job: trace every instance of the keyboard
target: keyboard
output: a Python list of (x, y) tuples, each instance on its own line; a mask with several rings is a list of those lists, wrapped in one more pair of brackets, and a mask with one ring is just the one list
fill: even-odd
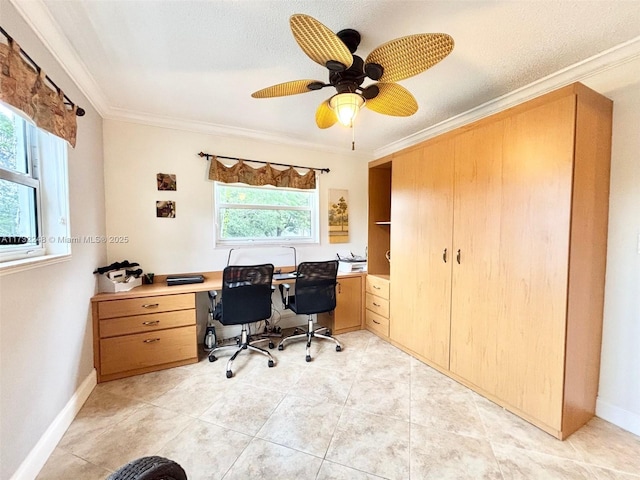
[(172, 276), (167, 276), (167, 285), (169, 286), (189, 284), (200, 283), (204, 283), (204, 276), (200, 275), (176, 275)]
[(289, 272), (287, 273), (274, 273), (273, 276), (273, 280), (280, 281), (280, 280), (295, 279), (297, 276), (297, 272)]

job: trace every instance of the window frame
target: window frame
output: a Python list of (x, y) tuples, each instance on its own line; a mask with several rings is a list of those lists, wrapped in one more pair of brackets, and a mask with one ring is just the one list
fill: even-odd
[(18, 121), (21, 128), (16, 129), (17, 144), (16, 158), (23, 157), (26, 165), (26, 172), (4, 168), (0, 165), (0, 179), (34, 189), (34, 199), (33, 212), (29, 213), (35, 217), (35, 231), (28, 239), (27, 243), (22, 245), (0, 246), (0, 266), (7, 262), (43, 256), (47, 253), (43, 240), (42, 198), (41, 183), (39, 172), (39, 159), (37, 154), (38, 136), (38, 129), (19, 115), (5, 107), (14, 116), (14, 120)]
[[(301, 244), (299, 245), (319, 244), (319, 221), (320, 215), (319, 190), (317, 181), (315, 189), (303, 189), (276, 187), (271, 185), (257, 186), (240, 183), (227, 183), (214, 181), (213, 193), (214, 217), (214, 247), (245, 246), (253, 245), (257, 246), (292, 245)], [(309, 237), (278, 237), (235, 239), (226, 239), (221, 237), (221, 227), (220, 212), (222, 208), (245, 209), (249, 206), (253, 210), (278, 210), (309, 211), (311, 215), (311, 232)], [(310, 207), (292, 206), (224, 203), (219, 198), (220, 187), (226, 187), (247, 188), (261, 190), (289, 191), (307, 193), (310, 199)]]

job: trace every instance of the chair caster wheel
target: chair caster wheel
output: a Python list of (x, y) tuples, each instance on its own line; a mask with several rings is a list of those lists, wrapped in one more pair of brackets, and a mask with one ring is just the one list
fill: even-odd
[(268, 363), (268, 367), (274, 367), (274, 362), (273, 360), (269, 360)]
[(275, 346), (273, 342), (269, 342), (268, 347), (270, 348), (268, 349), (272, 349), (276, 347)]
[(325, 334), (325, 335), (330, 337), (332, 336), (332, 332), (331, 329), (327, 329), (326, 333)]
[(209, 355), (209, 362), (213, 362), (217, 360), (217, 358), (213, 355)]
[(306, 362), (311, 362), (312, 359), (310, 355), (307, 355), (306, 358)]
[(226, 371), (226, 377), (228, 378), (232, 378), (233, 376), (233, 372), (229, 370), (230, 371)]
[(342, 350), (341, 346), (337, 345), (336, 347), (336, 351), (339, 352)]
[(278, 350), (280, 351), (284, 350), (284, 346), (282, 345), (278, 345)]

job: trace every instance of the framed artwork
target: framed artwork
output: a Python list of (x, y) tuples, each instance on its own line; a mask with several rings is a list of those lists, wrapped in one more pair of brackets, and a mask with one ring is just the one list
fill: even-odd
[(328, 222), (329, 230), (329, 243), (349, 243), (349, 222), (348, 199), (348, 190), (338, 189), (329, 189), (329, 196)]
[(172, 174), (158, 173), (157, 176), (157, 189), (160, 191), (177, 191), (176, 175)]
[(159, 218), (175, 218), (176, 214), (176, 205), (175, 201), (156, 201), (156, 216)]

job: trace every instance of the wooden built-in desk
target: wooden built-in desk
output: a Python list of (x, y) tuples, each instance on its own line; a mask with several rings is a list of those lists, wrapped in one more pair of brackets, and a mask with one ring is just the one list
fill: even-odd
[[(94, 365), (97, 371), (97, 382), (101, 382), (198, 362), (196, 326), (196, 293), (222, 289), (222, 271), (201, 273), (206, 280), (202, 283), (166, 286), (166, 275), (156, 276), (153, 284), (140, 286), (125, 292), (96, 294), (91, 300), (92, 304), (94, 353)], [(364, 299), (363, 272), (338, 274), (337, 301), (336, 309), (329, 317), (335, 334), (361, 329), (363, 324)], [(293, 283), (294, 279), (273, 281), (274, 284)]]

